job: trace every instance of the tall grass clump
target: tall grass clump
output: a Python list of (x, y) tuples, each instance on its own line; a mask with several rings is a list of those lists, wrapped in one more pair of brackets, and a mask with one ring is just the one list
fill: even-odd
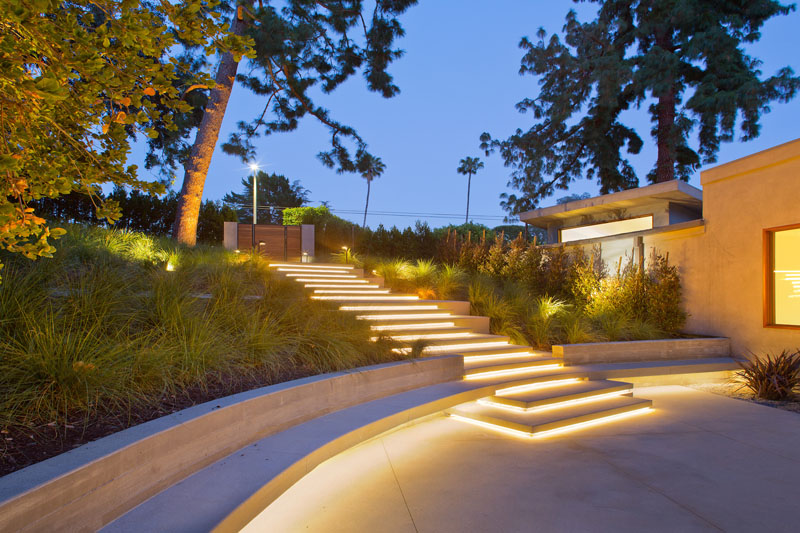
[(133, 410), (158, 405), (164, 398), (192, 394), (196, 391), (235, 389), (239, 383), (269, 384), (283, 379), (398, 359), (390, 343), (371, 342), (370, 325), (325, 303), (309, 300), (299, 285), (269, 272), (267, 261), (257, 255), (236, 254), (212, 247), (181, 248), (172, 242), (139, 233), (71, 225), (53, 258), (33, 261), (2, 253), (0, 259), (6, 266), (0, 290), (0, 427), (31, 427), (55, 422), (59, 424), (106, 414), (122, 419)]

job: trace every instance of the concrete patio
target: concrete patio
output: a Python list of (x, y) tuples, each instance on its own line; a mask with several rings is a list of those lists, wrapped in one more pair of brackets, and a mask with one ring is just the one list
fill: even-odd
[(396, 532), (527, 531), (797, 531), (797, 482), (800, 477), (800, 415), (678, 386), (637, 388), (636, 393), (655, 400), (657, 408), (649, 414), (544, 439), (523, 439), (438, 416), (367, 442), (325, 462), (286, 492), (255, 519), (244, 531)]

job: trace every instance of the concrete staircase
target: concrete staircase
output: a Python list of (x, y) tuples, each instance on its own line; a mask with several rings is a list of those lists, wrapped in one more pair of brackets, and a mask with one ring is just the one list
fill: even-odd
[(342, 311), (355, 314), (358, 319), (369, 321), (376, 340), (383, 335), (406, 345), (394, 349), (399, 353), (410, 353), (412, 343), (421, 342), (423, 355), (461, 354), (464, 359), (464, 379), (491, 382), (494, 395), (447, 409), (447, 414), (456, 419), (522, 437), (541, 437), (648, 412), (652, 409), (652, 401), (633, 397), (633, 384), (570, 375), (565, 377), (563, 361), (550, 353), (511, 343), (509, 337), (490, 334), (488, 317), (469, 316), (469, 302), (422, 300), (416, 295), (396, 294), (383, 287), (383, 278), (366, 276), (363, 271), (350, 265), (309, 263), (276, 263), (269, 265), (273, 270), (303, 285), (313, 299), (334, 301)]

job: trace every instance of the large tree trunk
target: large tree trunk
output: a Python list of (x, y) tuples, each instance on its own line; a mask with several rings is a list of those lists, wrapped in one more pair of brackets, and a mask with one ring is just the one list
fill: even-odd
[[(238, 63), (230, 53), (226, 53), (222, 58), (215, 80), (217, 86), (211, 90), (208, 104), (204, 112), (190, 156), (185, 169), (185, 176), (178, 202), (176, 218), (173, 227), (172, 235), (179, 243), (194, 246), (196, 242), (198, 220), (204, 187), (214, 150), (216, 146), (238, 67)], [(231, 32), (237, 35), (243, 35), (245, 25), (239, 8), (231, 25)]]
[[(658, 153), (655, 174), (655, 182), (658, 183), (673, 180), (675, 176), (675, 171), (677, 136), (675, 130), (676, 98), (674, 82), (670, 82), (666, 90), (657, 95), (658, 101), (656, 105), (656, 139)], [(656, 45), (668, 53), (674, 53), (670, 30), (667, 26), (656, 29), (655, 38)]]
[(676, 106), (674, 89), (670, 88), (667, 92), (659, 96), (659, 100), (657, 106), (657, 124), (656, 137), (658, 153), (656, 166), (655, 183), (673, 180), (675, 176), (676, 150), (676, 138), (674, 130), (675, 126), (675, 110)]
[(469, 210), (470, 191), (471, 185), (471, 173), (468, 173), (468, 184), (467, 199), (466, 212), (465, 223), (466, 225), (469, 221), (469, 216), (468, 218)]
[(367, 179), (367, 182), (368, 186), (366, 200), (365, 207), (364, 218), (362, 226), (362, 229), (366, 227), (367, 213), (369, 200), (370, 192), (371, 179)]

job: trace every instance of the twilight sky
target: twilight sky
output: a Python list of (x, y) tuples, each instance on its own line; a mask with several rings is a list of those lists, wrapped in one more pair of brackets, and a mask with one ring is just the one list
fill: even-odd
[[(467, 178), (455, 172), (460, 158), (479, 155), (486, 165), (472, 180), (470, 220), (492, 226), (501, 224), (505, 214), (499, 205), (499, 194), (505, 190), (509, 173), (498, 154), (488, 158), (479, 150), (479, 135), (485, 131), (504, 139), (517, 128), (529, 129), (532, 117), (519, 114), (513, 106), (520, 100), (538, 93), (536, 78), (517, 74), (522, 51), (517, 47), (522, 36), (533, 37), (540, 26), (549, 33), (560, 32), (567, 10), (576, 8), (582, 21), (592, 19), (593, 5), (565, 0), (423, 0), (400, 18), (407, 35), (398, 43), (406, 54), (390, 68), (402, 93), (389, 100), (366, 90), (363, 78), (356, 75), (331, 95), (317, 96), (317, 103), (331, 110), (333, 117), (356, 128), (374, 154), (382, 158), (388, 169), (372, 185), (368, 226), (412, 226), (417, 219), (426, 220), (433, 227), (464, 222)], [(308, 116), (295, 132), (257, 139), (258, 159), (265, 171), (282, 174), (310, 189), (311, 206), (327, 200), (336, 215), (361, 223), (367, 183), (357, 174), (339, 175), (319, 162), (315, 155), (330, 145), (326, 130)], [(787, 65), (800, 72), (794, 51), (800, 49), (800, 12), (773, 19), (764, 26), (761, 41), (747, 50), (763, 61), (762, 71), (766, 77)], [(747, 143), (724, 144), (717, 157), (720, 164), (797, 138), (800, 121), (800, 97), (787, 104), (773, 104), (771, 113), (763, 116), (761, 137)], [(203, 198), (220, 199), (227, 191), (240, 188), (240, 179), (250, 171), (237, 159), (216, 148)], [(630, 112), (622, 121), (634, 127), (646, 143), (640, 155), (630, 157), (642, 183), (655, 161), (656, 150), (649, 133), (651, 127), (645, 109)], [(220, 145), (240, 120), (250, 120), (263, 106), (261, 99), (235, 85), (223, 127)], [(583, 180), (540, 204), (545, 207), (567, 193), (598, 192), (597, 184)], [(135, 149), (132, 162), (141, 163), (142, 147)], [(384, 212), (415, 213), (419, 216), (388, 215)], [(699, 171), (689, 182), (699, 187)], [(143, 178), (149, 173), (140, 165)], [(181, 173), (174, 187), (180, 188)]]

